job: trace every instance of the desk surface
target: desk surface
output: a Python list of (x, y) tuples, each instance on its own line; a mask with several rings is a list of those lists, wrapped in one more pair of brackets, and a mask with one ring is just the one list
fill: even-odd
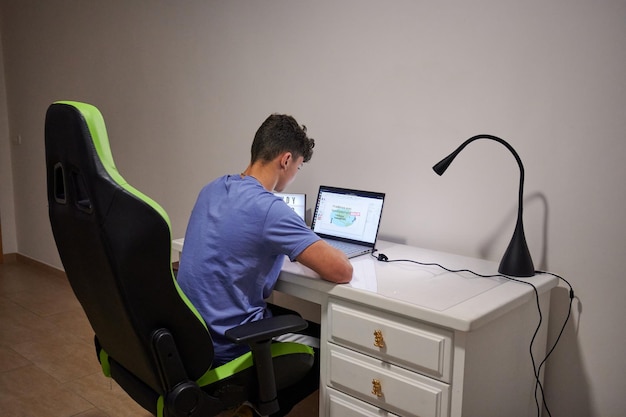
[[(529, 285), (504, 278), (481, 278), (469, 273), (449, 273), (436, 266), (423, 266), (408, 262), (380, 262), (369, 254), (351, 259), (354, 270), (352, 282), (348, 284), (335, 284), (323, 280), (313, 271), (299, 263), (286, 259), (275, 289), (321, 305), (327, 295), (345, 299), (393, 312), (410, 318), (421, 320), (459, 331), (472, 331), (535, 297), (533, 288)], [(498, 265), (493, 262), (382, 241), (376, 244), (379, 252), (385, 253), (390, 260), (405, 259), (429, 263), (438, 263), (450, 269), (468, 269), (483, 274), (497, 274)], [(537, 275), (529, 278), (515, 278), (534, 285), (540, 295), (557, 285), (557, 279), (548, 275)], [(172, 242), (173, 250), (182, 251), (184, 239), (177, 239)]]

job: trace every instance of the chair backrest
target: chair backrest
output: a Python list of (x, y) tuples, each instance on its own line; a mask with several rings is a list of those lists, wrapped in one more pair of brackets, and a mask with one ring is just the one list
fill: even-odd
[(171, 261), (171, 236), (169, 218), (159, 205), (128, 184), (118, 172), (113, 161), (103, 118), (98, 109), (88, 104), (73, 102), (58, 102), (51, 105), (46, 114), (45, 137), (49, 214), (55, 240), (67, 277), (93, 328), (100, 345), (112, 359), (157, 392), (162, 393), (160, 377), (151, 348), (153, 331), (165, 327), (172, 333), (190, 379), (196, 380), (210, 368), (213, 355), (213, 345), (205, 324), (178, 287), (172, 274)]

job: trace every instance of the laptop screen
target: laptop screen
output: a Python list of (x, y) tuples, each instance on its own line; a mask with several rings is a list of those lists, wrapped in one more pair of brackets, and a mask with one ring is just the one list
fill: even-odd
[(306, 194), (298, 193), (281, 193), (275, 192), (274, 194), (282, 199), (291, 208), (305, 221), (306, 205)]
[(322, 237), (338, 238), (342, 240), (356, 241), (373, 246), (376, 241), (381, 218), (385, 193), (362, 191), (325, 186), (320, 187), (312, 222), (312, 230)]

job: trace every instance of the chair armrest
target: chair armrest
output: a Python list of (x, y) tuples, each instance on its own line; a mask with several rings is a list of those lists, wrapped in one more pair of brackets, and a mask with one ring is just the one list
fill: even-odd
[(226, 337), (235, 343), (240, 344), (245, 343), (249, 345), (252, 353), (258, 380), (258, 411), (263, 415), (271, 415), (279, 410), (275, 377), (271, 352), (272, 338), (286, 333), (298, 331), (306, 328), (308, 324), (302, 317), (295, 315), (281, 315), (252, 322), (237, 326), (225, 332)]
[(309, 324), (302, 317), (295, 315), (282, 315), (243, 324), (230, 329), (225, 332), (226, 337), (235, 343), (240, 344), (244, 343), (251, 344), (261, 341), (272, 339), (272, 338), (286, 333), (295, 332), (306, 328)]

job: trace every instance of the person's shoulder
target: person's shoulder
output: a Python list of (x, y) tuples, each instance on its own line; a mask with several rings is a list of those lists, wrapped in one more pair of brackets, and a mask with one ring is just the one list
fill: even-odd
[(228, 179), (231, 176), (227, 175), (222, 175), (222, 176), (215, 178), (207, 183), (202, 187), (203, 190), (212, 188), (216, 186), (222, 185), (227, 183)]
[(203, 186), (202, 190), (215, 190), (217, 189), (229, 192), (239, 190), (245, 188), (245, 183), (239, 174), (234, 175), (232, 174), (227, 174), (216, 178), (210, 181), (210, 182)]

